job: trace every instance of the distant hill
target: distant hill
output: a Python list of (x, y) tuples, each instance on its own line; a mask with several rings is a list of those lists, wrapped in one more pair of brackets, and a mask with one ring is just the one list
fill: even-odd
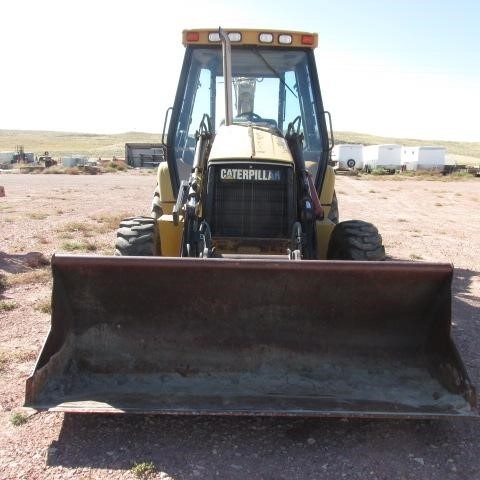
[[(54, 158), (73, 154), (84, 155), (91, 157), (123, 157), (125, 143), (132, 142), (146, 142), (151, 143), (160, 142), (161, 133), (130, 132), (115, 134), (102, 134), (67, 132), (49, 131), (0, 130), (0, 151), (15, 151), (17, 146), (22, 145), (25, 152), (33, 152), (38, 155), (47, 150)], [(408, 146), (428, 145), (433, 146), (442, 146), (446, 148), (448, 155), (459, 159), (456, 163), (479, 163), (480, 155), (480, 142), (468, 142), (438, 141), (404, 138), (390, 138), (352, 132), (334, 132), (335, 143), (353, 143), (367, 145), (393, 143)]]
[(23, 146), (25, 152), (32, 152), (39, 154), (48, 151), (53, 158), (71, 155), (85, 155), (89, 157), (112, 157), (123, 158), (125, 153), (125, 143), (132, 142), (139, 142), (160, 143), (161, 134), (137, 132), (129, 132), (118, 134), (98, 134), (69, 132), (45, 131), (0, 130), (0, 151), (15, 151), (18, 145)]

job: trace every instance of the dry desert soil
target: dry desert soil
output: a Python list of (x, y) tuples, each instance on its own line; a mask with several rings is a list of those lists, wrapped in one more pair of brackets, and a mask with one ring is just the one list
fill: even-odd
[[(461, 418), (435, 420), (349, 419), (331, 419), (71, 414), (22, 411), (25, 381), (30, 373), (50, 325), (49, 309), (51, 278), (48, 262), (54, 252), (87, 253), (95, 255), (112, 254), (115, 232), (120, 218), (148, 213), (156, 178), (152, 172), (133, 171), (95, 175), (55, 175), (0, 173), (0, 183), (6, 194), (0, 198), (0, 303), (0, 479), (123, 479), (146, 478), (185, 480), (190, 479), (424, 479), (480, 479), (480, 425), (477, 419)], [(389, 258), (416, 261), (449, 262), (455, 266), (453, 289), (453, 336), (473, 383), (480, 386), (480, 178), (416, 178), (337, 175), (337, 188), (341, 220), (361, 219), (373, 222), (380, 229)]]

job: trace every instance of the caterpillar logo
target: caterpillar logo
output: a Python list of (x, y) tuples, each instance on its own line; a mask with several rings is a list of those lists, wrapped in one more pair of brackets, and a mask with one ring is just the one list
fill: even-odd
[(221, 168), (220, 172), (220, 176), (221, 180), (234, 180), (255, 181), (276, 182), (281, 180), (281, 174), (280, 170), (254, 169)]

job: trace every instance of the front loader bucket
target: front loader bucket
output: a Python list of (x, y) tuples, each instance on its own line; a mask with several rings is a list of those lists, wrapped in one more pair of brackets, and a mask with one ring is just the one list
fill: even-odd
[(26, 388), (26, 405), (36, 408), (72, 412), (130, 412), (134, 413), (392, 417), (476, 416), (476, 394), (450, 336), (452, 266), (443, 264), (389, 262), (306, 261), (119, 257), (56, 256), (52, 259), (53, 285), (51, 330)]

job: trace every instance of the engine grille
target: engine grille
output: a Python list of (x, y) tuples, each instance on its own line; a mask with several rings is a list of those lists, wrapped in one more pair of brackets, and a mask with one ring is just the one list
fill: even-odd
[(292, 224), (294, 211), (293, 184), (293, 173), (291, 167), (252, 164), (248, 165), (216, 165), (210, 167), (207, 194), (209, 207), (207, 215), (213, 236), (261, 238), (290, 238), (290, 228)]

